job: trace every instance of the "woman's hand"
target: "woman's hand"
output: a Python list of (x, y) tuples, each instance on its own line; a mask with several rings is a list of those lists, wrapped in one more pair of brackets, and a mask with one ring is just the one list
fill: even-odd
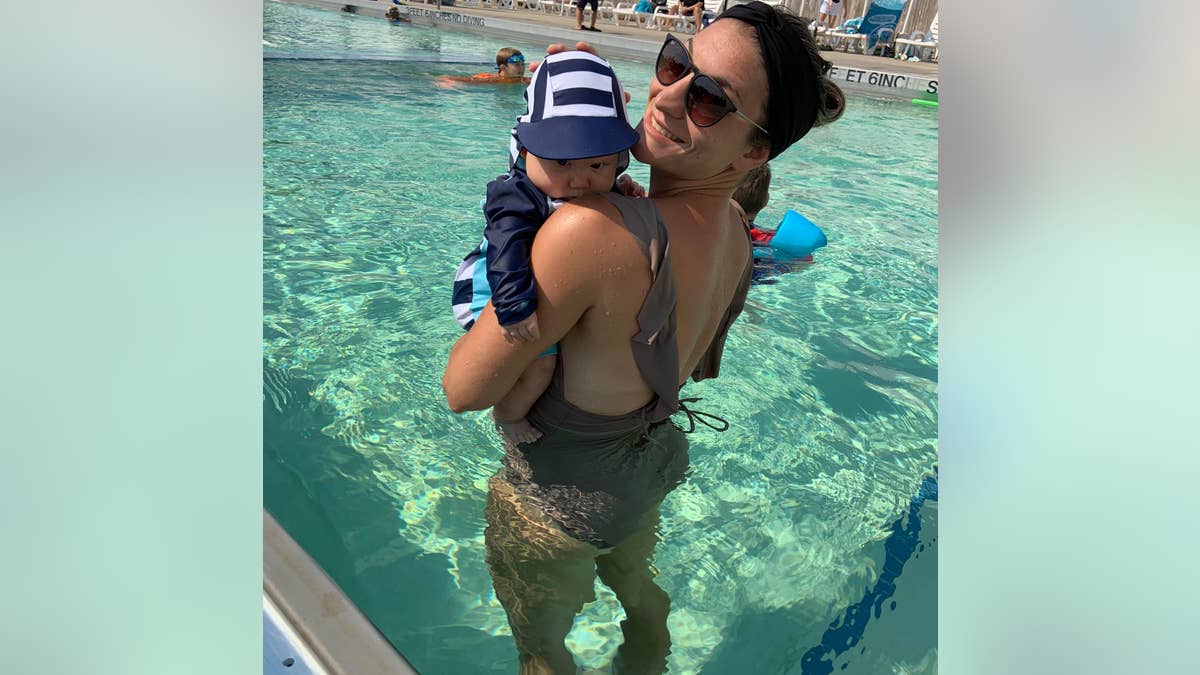
[[(600, 56), (595, 47), (588, 42), (576, 42), (573, 48), (561, 43), (556, 43), (550, 44), (547, 48), (547, 55), (551, 55), (570, 50), (576, 50), (590, 53), (596, 56)], [(529, 68), (530, 73), (534, 73), (540, 65), (542, 61), (537, 61), (529, 64)], [(625, 103), (628, 104), (631, 99), (631, 95), (627, 90), (624, 94)]]
[[(590, 43), (582, 42), (577, 42), (573, 48), (561, 43), (554, 43), (547, 46), (547, 55), (551, 55), (572, 49), (587, 52), (599, 57), (599, 55), (595, 49)], [(534, 73), (541, 64), (541, 61), (529, 62), (528, 69), (530, 73)]]

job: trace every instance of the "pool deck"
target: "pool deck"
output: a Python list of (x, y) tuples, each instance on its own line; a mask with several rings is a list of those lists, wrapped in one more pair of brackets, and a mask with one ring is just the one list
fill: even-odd
[[(395, 6), (415, 24), (444, 27), (496, 38), (571, 44), (576, 41), (590, 42), (603, 54), (648, 62), (655, 58), (666, 32), (623, 24), (617, 25), (614, 17), (600, 17), (595, 24), (602, 32), (576, 31), (574, 13), (561, 14), (523, 8), (505, 9), (477, 6), (444, 6), (439, 10), (435, 4), (417, 2), (380, 0), (283, 0), (289, 2), (339, 11), (345, 5), (355, 6), (359, 15), (383, 17), (388, 8)], [(898, 59), (832, 50), (821, 53), (835, 65), (830, 75), (847, 91), (886, 98), (905, 99), (921, 98), (936, 100), (938, 88), (938, 63), (902, 61)], [(590, 10), (585, 16), (585, 25), (590, 24)]]

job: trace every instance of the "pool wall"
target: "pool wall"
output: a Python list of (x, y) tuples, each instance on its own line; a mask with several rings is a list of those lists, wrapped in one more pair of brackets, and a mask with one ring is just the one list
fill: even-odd
[(271, 515), (264, 510), (263, 582), (264, 590), (264, 673), (307, 672), (316, 675), (359, 675), (369, 673), (393, 673), (397, 675), (416, 675), (416, 671), (395, 649), (332, 580), (283, 529)]
[[(356, 14), (383, 18), (389, 8), (396, 6), (402, 16), (408, 16), (415, 24), (451, 28), (490, 37), (527, 40), (540, 38), (550, 42), (574, 43), (581, 35), (572, 26), (544, 23), (556, 20), (552, 15), (526, 10), (467, 9), (453, 6), (437, 9), (435, 5), (415, 5), (394, 3), (389, 0), (280, 0), (286, 2), (339, 11), (347, 4), (356, 8)], [(907, 72), (898, 69), (873, 69), (837, 62), (839, 52), (822, 52), (826, 58), (836, 61), (829, 75), (844, 89), (856, 93), (886, 98), (907, 100), (917, 98), (938, 100), (938, 75)], [(639, 29), (635, 37), (608, 32), (587, 34), (586, 39), (604, 54), (641, 61), (653, 61), (661, 46), (662, 32)], [(618, 30), (605, 23), (606, 31)], [(893, 59), (870, 59), (885, 63)]]

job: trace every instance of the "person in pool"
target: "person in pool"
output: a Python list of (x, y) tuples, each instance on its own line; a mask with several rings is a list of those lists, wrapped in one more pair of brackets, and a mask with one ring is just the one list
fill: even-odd
[[(500, 335), (495, 310), (486, 305), (473, 327), (452, 347), (442, 383), (449, 407), (456, 412), (487, 409), (503, 398), (538, 355), (554, 343), (560, 349), (551, 385), (532, 407), (527, 419), (543, 434), (537, 441), (506, 450), (502, 466), (489, 481), (485, 510), (486, 561), (515, 640), (521, 673), (575, 673), (575, 664), (563, 641), (584, 604), (594, 599), (595, 576), (611, 588), (626, 612), (614, 672), (662, 673), (670, 649), (668, 596), (655, 582), (652, 564), (660, 502), (684, 480), (688, 466), (687, 432), (704, 416), (679, 395), (683, 382), (717, 377), (728, 330), (743, 308), (753, 266), (746, 221), (730, 198), (746, 172), (780, 154), (815, 127), (839, 118), (845, 101), (802, 20), (758, 1), (732, 7), (686, 43), (668, 35), (657, 58), (633, 156), (650, 167), (649, 199), (632, 199), (609, 193), (581, 197), (561, 206), (537, 231), (531, 257), (537, 295), (538, 340), (509, 342)], [(675, 412), (687, 413), (689, 429), (670, 421)]]
[[(546, 57), (525, 92), (528, 108), (511, 132), (509, 172), (488, 184), (484, 208), (486, 223), (483, 242), (464, 258), (456, 274), (452, 302), (456, 319), (468, 331), (490, 300), (502, 337), (509, 342), (531, 342), (541, 337), (537, 318), (538, 296), (530, 266), (530, 246), (541, 224), (563, 203), (586, 195), (618, 189), (617, 178), (628, 164), (628, 150), (638, 138), (626, 117), (624, 92), (609, 63), (590, 53), (572, 50)], [(526, 420), (526, 413), (549, 386), (556, 362), (555, 348), (550, 346), (521, 373), (508, 393), (493, 404), (493, 420), (506, 445), (533, 442), (542, 434)]]
[[(744, 211), (750, 227), (750, 234), (753, 246), (757, 248), (769, 247), (776, 231), (758, 228), (755, 222), (758, 215), (768, 203), (771, 178), (770, 163), (765, 163), (748, 172), (742, 182), (734, 192), (732, 198)], [(751, 283), (755, 285), (771, 285), (777, 283), (779, 275), (803, 269), (813, 262), (813, 258), (811, 254), (794, 260), (778, 260), (768, 256), (754, 258)]]
[(453, 88), (457, 83), (478, 84), (528, 84), (530, 79), (525, 76), (526, 63), (524, 55), (519, 50), (509, 47), (502, 47), (497, 53), (495, 58), (497, 73), (479, 73), (468, 76), (451, 76), (445, 75), (437, 77), (434, 83), (441, 88)]
[(399, 13), (398, 7), (392, 6), (385, 14), (386, 18), (392, 23), (398, 24), (399, 23), (411, 23), (411, 17), (403, 16)]

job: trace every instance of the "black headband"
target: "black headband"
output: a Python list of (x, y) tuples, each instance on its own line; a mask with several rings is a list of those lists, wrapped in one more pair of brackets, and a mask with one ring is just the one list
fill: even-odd
[(797, 27), (787, 26), (779, 11), (764, 3), (756, 1), (731, 7), (721, 14), (718, 19), (736, 19), (754, 27), (759, 42), (768, 82), (767, 115), (766, 127), (769, 131), (771, 160), (809, 132), (814, 125), (823, 97), (822, 72), (818, 73), (811, 66), (811, 57), (805, 44), (795, 32), (796, 28), (805, 28), (797, 21)]

